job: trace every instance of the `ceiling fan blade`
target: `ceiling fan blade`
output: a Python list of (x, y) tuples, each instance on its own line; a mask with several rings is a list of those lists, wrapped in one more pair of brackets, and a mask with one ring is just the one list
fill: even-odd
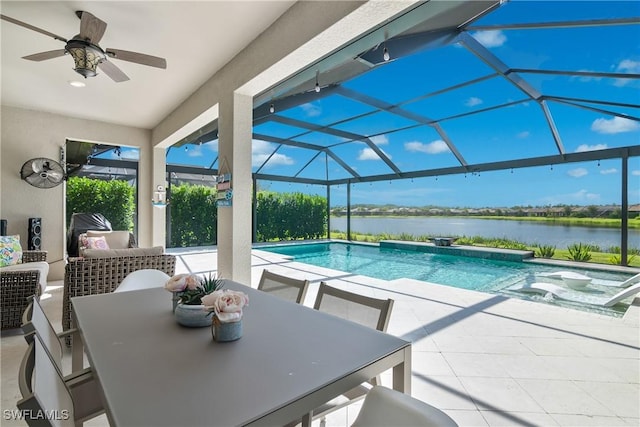
[(42, 61), (59, 57), (64, 56), (66, 52), (63, 48), (59, 50), (56, 50), (43, 52), (29, 55), (22, 58), (33, 61)]
[(108, 76), (115, 82), (123, 82), (129, 80), (128, 76), (114, 64), (108, 60), (104, 60), (98, 64), (98, 67)]
[(94, 44), (98, 44), (105, 32), (107, 25), (105, 22), (96, 17), (92, 14), (88, 12), (84, 11), (75, 12), (79, 15), (81, 20), (80, 31), (79, 35), (82, 39), (86, 40), (90, 40)]
[(114, 58), (121, 60), (127, 61), (158, 68), (166, 69), (166, 59), (140, 53), (122, 50), (108, 48), (105, 51), (106, 54)]
[(50, 32), (34, 26), (32, 25), (4, 15), (0, 14), (0, 19), (10, 22), (28, 29), (32, 30), (61, 41), (66, 43), (67, 39)]

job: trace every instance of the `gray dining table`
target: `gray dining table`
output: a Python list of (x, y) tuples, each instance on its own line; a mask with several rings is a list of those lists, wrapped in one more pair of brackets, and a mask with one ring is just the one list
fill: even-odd
[(313, 409), (383, 372), (392, 369), (394, 389), (410, 394), (411, 378), (411, 343), (401, 339), (286, 300), (225, 279), (225, 288), (243, 291), (249, 295), (249, 304), (244, 310), (242, 339), (230, 342), (213, 341), (210, 327), (188, 328), (177, 324), (172, 312), (171, 294), (162, 288), (72, 298), (74, 320), (82, 339), (73, 341), (76, 355), (83, 347), (102, 391), (106, 413), (111, 426), (204, 426), (281, 425), (302, 418), (305, 425), (309, 425)]

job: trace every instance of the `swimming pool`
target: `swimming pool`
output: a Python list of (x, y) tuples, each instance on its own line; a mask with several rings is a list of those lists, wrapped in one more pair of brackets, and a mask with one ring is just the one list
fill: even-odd
[[(612, 316), (621, 317), (627, 309), (629, 302), (608, 308), (582, 305), (565, 301), (554, 300), (538, 295), (528, 295), (506, 289), (515, 285), (542, 281), (535, 274), (559, 270), (557, 266), (437, 254), (352, 243), (327, 242), (323, 243), (282, 245), (259, 247), (263, 250), (289, 256), (295, 261), (346, 272), (387, 280), (408, 278), (482, 292), (504, 294), (512, 297), (549, 303)], [(621, 290), (613, 286), (629, 277), (624, 274), (601, 271), (581, 269), (572, 269), (594, 278), (590, 287), (593, 293), (610, 296)], [(564, 267), (561, 270), (572, 270)]]

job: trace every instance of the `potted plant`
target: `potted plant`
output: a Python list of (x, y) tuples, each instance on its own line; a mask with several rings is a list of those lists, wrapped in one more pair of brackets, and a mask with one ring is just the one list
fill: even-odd
[(192, 274), (182, 274), (174, 276), (165, 284), (165, 288), (173, 293), (174, 312), (177, 322), (183, 326), (192, 327), (210, 326), (212, 320), (202, 303), (203, 297), (221, 289), (223, 285), (223, 280), (209, 273), (206, 277), (202, 277)]

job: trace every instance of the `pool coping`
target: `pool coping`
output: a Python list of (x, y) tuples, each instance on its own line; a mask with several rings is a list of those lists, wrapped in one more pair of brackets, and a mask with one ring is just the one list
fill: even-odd
[(527, 250), (519, 250), (459, 245), (443, 246), (432, 243), (422, 242), (414, 242), (391, 240), (380, 240), (380, 248), (390, 248), (440, 254), (497, 260), (520, 262), (534, 257), (534, 252)]

